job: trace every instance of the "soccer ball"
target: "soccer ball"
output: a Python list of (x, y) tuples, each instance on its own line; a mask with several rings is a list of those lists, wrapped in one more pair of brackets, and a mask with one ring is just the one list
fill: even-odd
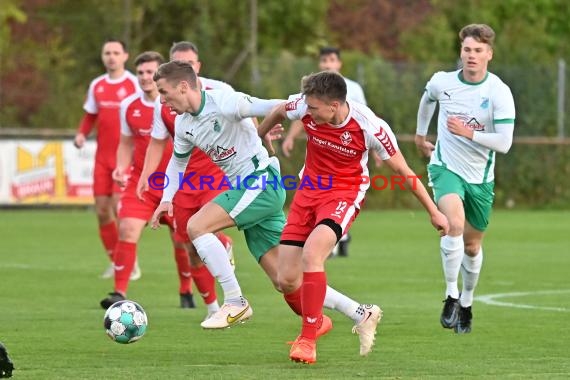
[(146, 332), (148, 324), (147, 316), (143, 308), (135, 302), (128, 300), (123, 300), (115, 303), (108, 308), (104, 317), (104, 326), (109, 337), (116, 342), (124, 344), (132, 343), (138, 341)]

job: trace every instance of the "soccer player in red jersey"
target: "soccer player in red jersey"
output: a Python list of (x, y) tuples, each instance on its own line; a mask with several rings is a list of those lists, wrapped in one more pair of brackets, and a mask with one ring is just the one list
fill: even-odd
[[(115, 302), (125, 299), (129, 281), (130, 274), (136, 262), (136, 254), (137, 244), (144, 228), (161, 199), (162, 191), (157, 189), (151, 189), (146, 195), (144, 202), (139, 199), (136, 194), (136, 188), (143, 166), (152, 128), (154, 108), (154, 101), (158, 96), (158, 91), (152, 78), (159, 65), (164, 62), (164, 58), (158, 52), (143, 52), (135, 59), (136, 75), (142, 91), (129, 96), (121, 102), (120, 114), (121, 118), (121, 134), (119, 146), (117, 152), (117, 166), (113, 172), (113, 180), (124, 187), (118, 206), (119, 228), (119, 240), (115, 247), (114, 252), (115, 287), (113, 292), (99, 303), (106, 309)], [(194, 307), (191, 291), (190, 265), (188, 254), (182, 242), (177, 242), (174, 238), (174, 222), (166, 219), (162, 221), (171, 227), (174, 249), (180, 284), (179, 288), (181, 307), (186, 308)], [(168, 143), (159, 165), (159, 170), (165, 170), (172, 151), (172, 144)]]
[[(112, 252), (118, 240), (118, 234), (116, 220), (116, 208), (120, 192), (120, 188), (113, 182), (112, 173), (116, 165), (116, 153), (119, 141), (120, 130), (119, 107), (121, 101), (138, 90), (138, 85), (136, 77), (124, 68), (129, 56), (125, 45), (121, 40), (109, 39), (104, 44), (102, 50), (102, 60), (107, 72), (93, 80), (89, 87), (86, 100), (83, 106), (85, 113), (73, 143), (78, 148), (83, 147), (85, 140), (96, 124), (97, 128), (97, 145), (93, 181), (93, 192), (95, 200), (95, 209), (98, 221), (100, 238), (109, 257), (111, 264), (102, 277), (109, 278), (113, 276)], [(140, 275), (133, 273), (135, 278)]]
[[(305, 162), (302, 172), (302, 183), (314, 185), (297, 188), (281, 238), (278, 267), (282, 290), (288, 304), (303, 316), (301, 333), (293, 343), (289, 355), (291, 360), (307, 363), (316, 363), (316, 344), (318, 321), (321, 320), (327, 285), (324, 264), (332, 248), (348, 230), (358, 214), (369, 185), (367, 163), (369, 150), (375, 150), (395, 173), (406, 178), (406, 184), (428, 212), (433, 226), (443, 235), (447, 233), (449, 225), (444, 215), (440, 212), (415, 174), (408, 166), (398, 147), (395, 137), (388, 124), (378, 117), (367, 107), (359, 103), (346, 101), (347, 88), (344, 78), (336, 72), (324, 71), (304, 78), (301, 95), (290, 97), (289, 101), (275, 107), (259, 126), (259, 133), (262, 137), (277, 123), (287, 118), (291, 120), (301, 119), (308, 137)], [(369, 305), (353, 305), (362, 316), (361, 322), (355, 325), (353, 331), (361, 335), (361, 354), (367, 354), (372, 346), (376, 325), (370, 321), (379, 318), (379, 312)]]
[[(187, 185), (176, 194), (174, 201), (175, 234), (178, 241), (184, 242), (190, 256), (190, 273), (208, 309), (207, 318), (219, 310), (215, 284), (215, 280), (201, 260), (191, 242), (186, 230), (188, 219), (223, 190), (216, 190), (224, 174), (211, 160), (208, 156), (198, 149), (194, 149), (185, 174), (196, 173), (191, 181), (196, 190)], [(155, 110), (153, 128), (145, 160), (144, 168), (137, 188), (137, 192), (140, 198), (144, 198), (149, 188), (148, 178), (155, 172), (166, 172), (157, 168), (158, 164), (174, 134), (174, 121), (177, 115), (167, 105), (161, 104), (158, 98), (155, 103)], [(198, 58), (198, 49), (192, 42), (183, 41), (174, 44), (170, 51), (170, 59), (189, 62), (197, 73), (199, 71), (201, 64)], [(234, 90), (231, 86), (223, 82), (199, 76), (199, 86), (205, 90), (214, 89)], [(216, 235), (225, 247), (233, 264), (232, 242), (230, 237), (221, 232)], [(212, 189), (207, 186), (201, 186), (199, 182), (205, 175), (213, 180)]]

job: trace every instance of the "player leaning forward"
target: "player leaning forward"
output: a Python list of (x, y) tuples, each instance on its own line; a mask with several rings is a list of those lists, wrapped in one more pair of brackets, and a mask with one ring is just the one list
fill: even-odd
[[(318, 322), (321, 318), (326, 292), (327, 282), (324, 265), (327, 257), (340, 238), (347, 232), (358, 213), (369, 185), (368, 180), (348, 187), (345, 181), (368, 177), (367, 161), (369, 149), (375, 150), (393, 171), (406, 178), (406, 184), (428, 212), (432, 223), (442, 234), (447, 233), (448, 225), (446, 218), (437, 208), (424, 187), (410, 168), (398, 148), (396, 140), (388, 124), (378, 117), (367, 107), (358, 103), (346, 101), (347, 88), (344, 78), (336, 72), (326, 71), (304, 77), (301, 95), (295, 95), (272, 110), (259, 126), (259, 136), (264, 136), (274, 124), (286, 118), (292, 120), (301, 119), (308, 137), (305, 162), (302, 175), (315, 185), (323, 178), (332, 178), (326, 189), (304, 186), (296, 191), (281, 238), (278, 258), (279, 279), (283, 281), (282, 288), (288, 305), (303, 317), (301, 331), (291, 348), (289, 356), (291, 360), (313, 364), (316, 360), (316, 340), (318, 336)], [(299, 279), (292, 285), (286, 286), (288, 279)], [(362, 309), (365, 318), (368, 310)]]
[[(225, 248), (213, 233), (235, 225), (244, 232), (248, 248), (277, 287), (277, 277), (276, 260), (268, 260), (277, 255), (277, 247), (285, 219), (283, 209), (286, 194), (280, 183), (279, 164), (277, 158), (270, 158), (250, 117), (263, 116), (276, 104), (283, 100), (263, 100), (237, 92), (218, 90), (200, 91), (197, 86), (195, 73), (190, 64), (180, 61), (172, 61), (160, 66), (154, 77), (163, 103), (168, 104), (178, 115), (175, 122), (174, 152), (166, 171), (170, 183), (164, 190), (162, 200), (153, 217), (153, 228), (157, 228), (158, 220), (164, 212), (172, 213), (172, 200), (180, 185), (185, 186), (185, 181), (180, 182), (179, 174), (184, 173), (193, 147), (199, 147), (225, 172), (228, 179), (227, 190), (202, 207), (189, 221), (187, 227), (188, 234), (202, 260), (219, 283), (224, 293), (224, 306), (201, 324), (205, 328), (223, 328), (250, 317), (252, 313), (250, 305), (242, 295), (241, 289), (229, 262)], [(246, 186), (237, 182), (249, 178)]]
[[(471, 329), (473, 294), (483, 262), (482, 240), (488, 224), (494, 197), (494, 176), (495, 152), (507, 153), (512, 145), (515, 115), (514, 101), (509, 87), (486, 69), (493, 56), (494, 31), (486, 24), (472, 24), (464, 27), (460, 32), (462, 69), (456, 71), (435, 73), (427, 84), (419, 105), (416, 144), (423, 154), (431, 157), (428, 169), (430, 181), (438, 207), (449, 218), (450, 234), (441, 238), (440, 249), (446, 286), (446, 298), (440, 320), (443, 328), (453, 328), (456, 333), (469, 333)], [(425, 137), (437, 103), (439, 101), (438, 136), (435, 148)], [(461, 295), (458, 289), (458, 277), (461, 269), (463, 282)]]

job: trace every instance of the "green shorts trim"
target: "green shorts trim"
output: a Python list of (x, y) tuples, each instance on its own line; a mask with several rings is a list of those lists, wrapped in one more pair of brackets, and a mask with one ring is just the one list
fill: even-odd
[(263, 170), (257, 171), (248, 176), (252, 180), (239, 188), (228, 190), (218, 195), (213, 201), (224, 209), (234, 221), (239, 230), (243, 230), (248, 248), (257, 261), (270, 249), (278, 245), (285, 223), (285, 216), (283, 210), (286, 194), (281, 182), (280, 173), (274, 168), (270, 166)]
[(485, 231), (488, 226), (494, 200), (494, 182), (478, 184), (472, 184), (468, 183), (460, 176), (443, 166), (428, 164), (429, 186), (433, 189), (435, 204), (446, 194), (458, 194), (462, 200), (464, 205), (466, 220), (476, 229), (480, 231)]

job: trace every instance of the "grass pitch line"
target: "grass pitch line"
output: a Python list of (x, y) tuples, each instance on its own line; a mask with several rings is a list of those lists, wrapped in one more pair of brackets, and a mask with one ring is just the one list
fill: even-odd
[(562, 312), (570, 312), (570, 309), (562, 307), (556, 307), (540, 306), (507, 302), (499, 301), (500, 298), (515, 297), (519, 297), (533, 295), (540, 295), (561, 294), (570, 293), (570, 289), (563, 290), (549, 290), (543, 291), (521, 292), (503, 293), (484, 295), (474, 297), (474, 300), (490, 305), (496, 306), (516, 308), (542, 310)]

